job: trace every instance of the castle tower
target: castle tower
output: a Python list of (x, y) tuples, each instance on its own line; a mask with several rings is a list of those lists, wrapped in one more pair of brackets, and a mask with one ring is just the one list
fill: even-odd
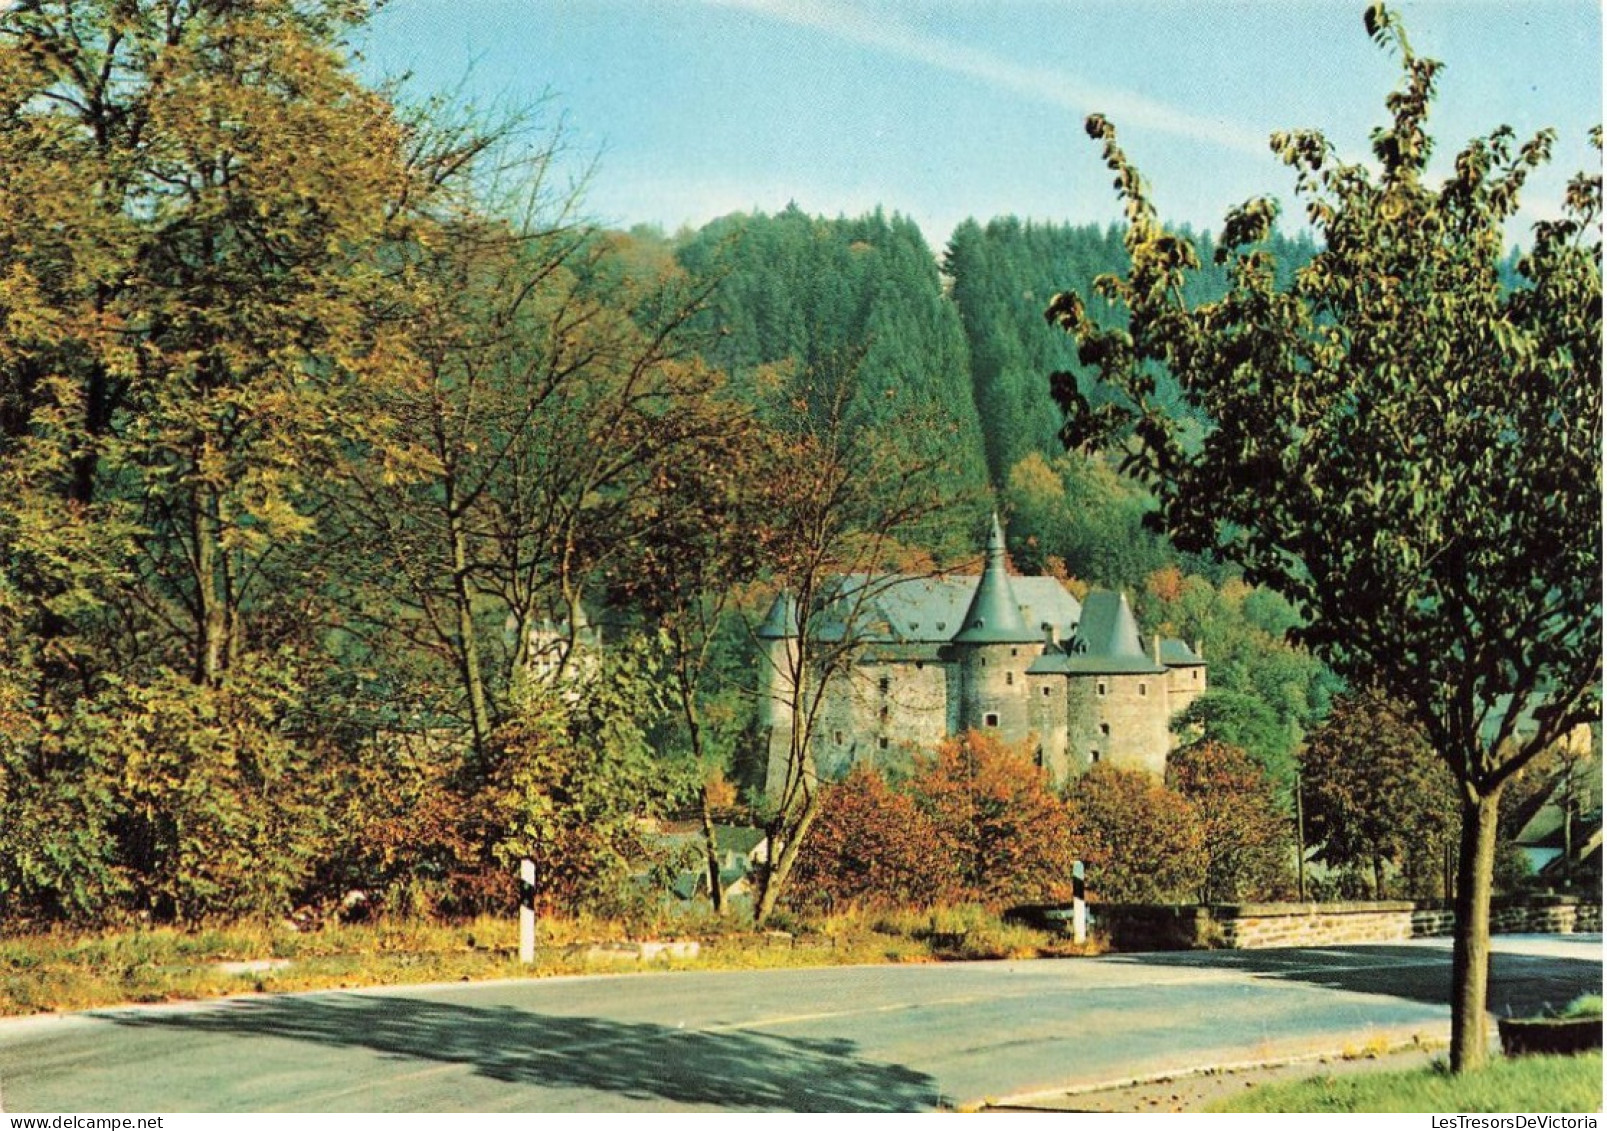
[(755, 634), (760, 641), (761, 655), (758, 692), (758, 722), (767, 742), (765, 790), (771, 797), (778, 796), (785, 784), (791, 750), (795, 694), (794, 680), (801, 676), (799, 669), (800, 646), (798, 608), (790, 592), (782, 591), (777, 596)]
[(952, 639), (960, 671), (959, 727), (992, 733), (1006, 742), (1019, 742), (1032, 733), (1026, 671), (1043, 649), (1044, 641), (1040, 628), (1027, 626), (1007, 572), (1004, 536), (995, 513), (987, 544), (985, 567), (959, 632)]
[(1080, 770), (1102, 760), (1122, 768), (1146, 771), (1158, 778), (1163, 777), (1171, 744), (1168, 703), (1168, 669), (1160, 659), (1161, 645), (1157, 638), (1152, 652), (1145, 649), (1136, 619), (1124, 592), (1096, 591), (1086, 597), (1076, 643), (1079, 650), (1073, 670), (1083, 689), (1082, 701), (1090, 708), (1085, 719), (1098, 730), (1084, 736), (1086, 761), (1075, 751)]

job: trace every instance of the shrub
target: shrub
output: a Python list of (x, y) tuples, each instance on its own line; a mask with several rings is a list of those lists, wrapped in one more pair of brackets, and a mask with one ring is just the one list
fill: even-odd
[(1099, 764), (1069, 787), (1067, 801), (1070, 816), (1071, 838), (1086, 866), (1090, 895), (1108, 902), (1163, 902), (1192, 900), (1203, 878), (1202, 835), (1198, 813), (1189, 802), (1147, 774)]
[(828, 911), (849, 905), (879, 910), (939, 903), (956, 895), (956, 873), (933, 821), (910, 796), (895, 791), (873, 768), (856, 767), (841, 783), (824, 788), (820, 811), (795, 866), (791, 888), (793, 903), (802, 908)]
[(1283, 813), (1265, 771), (1240, 748), (1205, 740), (1174, 751), (1168, 762), (1168, 783), (1192, 806), (1198, 819), (1203, 859), (1198, 895), (1202, 903), (1284, 898), (1292, 889), (1290, 873), (1294, 850), (1292, 823)]
[(942, 743), (934, 756), (920, 761), (909, 786), (917, 804), (936, 825), (939, 849), (954, 865), (961, 898), (995, 906), (1005, 903), (1069, 898), (1073, 858), (1065, 805), (1051, 790), (1046, 774), (1021, 747), (1009, 747), (984, 734), (973, 731)]

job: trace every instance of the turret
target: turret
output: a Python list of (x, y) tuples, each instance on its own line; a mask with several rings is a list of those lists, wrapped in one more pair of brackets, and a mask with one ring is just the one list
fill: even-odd
[(758, 722), (767, 739), (768, 749), (765, 790), (773, 796), (778, 795), (784, 785), (790, 759), (795, 695), (794, 681), (799, 678), (799, 618), (797, 605), (791, 594), (784, 590), (778, 594), (755, 634), (759, 641), (762, 654), (758, 689)]
[(966, 729), (997, 731), (1008, 741), (1024, 739), (1030, 730), (1026, 677), (1027, 669), (1045, 647), (1039, 628), (1027, 626), (1008, 574), (1004, 536), (996, 513), (987, 541), (985, 566), (959, 632), (952, 639), (960, 665), (961, 684), (960, 725)]

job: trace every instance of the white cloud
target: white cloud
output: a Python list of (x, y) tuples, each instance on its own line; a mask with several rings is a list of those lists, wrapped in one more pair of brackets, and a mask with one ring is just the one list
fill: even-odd
[(1090, 85), (1060, 71), (1023, 65), (990, 52), (929, 35), (896, 20), (884, 11), (876, 16), (835, 0), (702, 0), (708, 5), (741, 11), (812, 30), (991, 85), (999, 89), (1071, 110), (1081, 117), (1098, 111), (1125, 127), (1147, 128), (1175, 136), (1211, 143), (1262, 159), (1267, 153), (1267, 134), (1223, 119), (1200, 115), (1130, 91)]

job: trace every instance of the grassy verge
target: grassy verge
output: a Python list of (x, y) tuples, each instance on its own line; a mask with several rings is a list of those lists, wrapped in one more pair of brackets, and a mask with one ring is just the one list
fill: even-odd
[(656, 937), (696, 940), (696, 956), (643, 959), (624, 946), (630, 933), (624, 924), (595, 919), (543, 920), (538, 926), (536, 964), (518, 964), (516, 923), (489, 919), (453, 925), (414, 921), (329, 926), (313, 931), (242, 924), (188, 931), (157, 927), (90, 934), (57, 932), (0, 939), (0, 1016), (86, 1009), (118, 1004), (197, 999), (231, 994), (658, 969), (739, 969), (934, 961), (1072, 954), (1076, 948), (1040, 932), (1005, 923), (978, 907), (886, 914), (855, 913), (785, 924), (789, 930), (757, 933), (736, 922), (700, 921)]
[(1258, 1087), (1209, 1110), (1226, 1112), (1399, 1113), (1591, 1113), (1603, 1110), (1602, 1057), (1600, 1052), (1573, 1057), (1525, 1057), (1493, 1060), (1484, 1070), (1455, 1077), (1440, 1067), (1401, 1072), (1319, 1077), (1298, 1083)]

